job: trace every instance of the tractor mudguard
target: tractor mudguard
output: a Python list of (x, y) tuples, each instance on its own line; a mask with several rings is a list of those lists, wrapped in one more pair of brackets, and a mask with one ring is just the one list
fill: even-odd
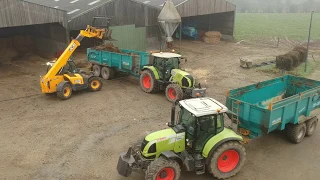
[(164, 151), (166, 152), (162, 152), (161, 155), (162, 155), (168, 159), (172, 159), (178, 161), (176, 162), (182, 163), (182, 160), (180, 156), (179, 156), (175, 153), (171, 151)]
[(202, 154), (202, 156), (206, 158), (208, 157), (210, 152), (218, 147), (222, 144), (228, 141), (233, 141), (231, 140), (239, 141), (243, 141), (243, 138), (230, 129), (226, 128), (224, 128), (224, 130), (218, 134), (214, 136), (205, 144)]
[(62, 89), (64, 85), (65, 84), (70, 82), (66, 81), (63, 81), (61, 82), (57, 85), (56, 91), (58, 92), (63, 90)]
[(153, 72), (154, 75), (157, 81), (158, 80), (160, 79), (159, 74), (155, 67), (153, 66), (144, 66), (142, 70), (140, 71), (147, 70), (151, 70), (149, 71)]

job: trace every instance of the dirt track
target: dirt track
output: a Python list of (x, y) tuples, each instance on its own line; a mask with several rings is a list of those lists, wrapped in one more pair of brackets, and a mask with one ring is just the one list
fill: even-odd
[[(45, 72), (44, 62), (18, 62), (12, 65), (0, 64), (0, 82), (1, 90), (0, 99), (1, 121), (0, 132), (0, 177), (4, 179), (102, 179), (119, 180), (124, 179), (117, 174), (116, 167), (119, 153), (126, 150), (130, 143), (137, 140), (148, 131), (166, 128), (165, 123), (169, 121), (171, 104), (166, 100), (163, 92), (153, 95), (143, 94), (136, 79), (124, 77), (105, 82), (102, 91), (93, 93), (87, 92), (75, 93), (71, 100), (61, 101), (54, 97), (40, 95), (39, 75)], [(269, 75), (253, 71), (244, 70), (239, 67), (239, 57), (254, 56), (268, 57), (283, 53), (290, 49), (284, 48), (260, 48), (222, 42), (218, 45), (209, 45), (199, 42), (183, 42), (184, 55), (188, 57), (188, 63), (182, 66), (203, 81), (207, 80), (208, 95), (222, 102), (225, 101), (225, 92), (229, 89), (246, 85), (270, 78)], [(255, 140), (246, 146), (248, 159), (240, 174), (232, 179), (318, 179), (320, 164), (320, 130), (311, 137), (306, 139), (299, 145), (290, 144), (281, 133), (273, 133), (269, 135)], [(213, 179), (208, 175), (196, 176), (192, 173), (186, 173), (181, 177), (186, 180), (199, 179)], [(144, 173), (135, 173), (127, 180), (143, 179)], [(320, 80), (320, 76), (312, 75), (315, 79)]]

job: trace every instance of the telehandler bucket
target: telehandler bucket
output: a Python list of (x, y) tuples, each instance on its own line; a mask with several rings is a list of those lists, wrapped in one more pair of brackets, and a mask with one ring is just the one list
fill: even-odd
[[(103, 28), (105, 29), (105, 33), (102, 39), (102, 40), (113, 41), (117, 41), (111, 37), (112, 33), (112, 31), (113, 30), (109, 29), (109, 26), (111, 18), (103, 16), (95, 16), (94, 18), (93, 16), (92, 26), (95, 27), (99, 28)], [(100, 19), (104, 20), (102, 24), (100, 24), (100, 26), (96, 24), (97, 20), (100, 20), (98, 19), (102, 20)]]

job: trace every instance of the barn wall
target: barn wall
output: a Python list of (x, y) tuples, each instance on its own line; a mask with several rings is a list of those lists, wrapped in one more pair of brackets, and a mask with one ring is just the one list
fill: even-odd
[(136, 50), (141, 51), (146, 51), (146, 27), (144, 27), (136, 28), (135, 25), (127, 25), (123, 26), (116, 26), (109, 28), (113, 30), (112, 38), (118, 41), (114, 41), (113, 44), (120, 48)]
[(51, 24), (44, 24), (38, 25), (20, 26), (14, 27), (0, 28), (0, 52), (10, 52), (14, 55), (7, 58), (11, 58), (14, 56), (20, 55), (24, 55), (30, 53), (40, 53), (44, 55), (53, 56), (57, 51), (65, 48), (67, 44), (67, 33), (65, 28), (58, 23)]
[[(111, 17), (110, 26), (115, 26), (130, 25), (134, 24), (137, 27), (142, 27), (149, 26), (157, 24), (157, 17), (160, 13), (160, 9), (155, 8), (143, 5), (144, 4), (129, 0), (115, 0), (84, 14), (73, 19), (68, 23), (68, 28), (71, 30), (79, 30), (84, 28), (88, 25), (92, 25), (92, 21), (94, 16), (104, 16)], [(98, 23), (99, 26), (102, 22), (100, 24)]]
[(5, 27), (9, 27), (29, 25), (37, 24), (52, 23), (56, 22), (62, 24), (65, 28), (67, 25), (67, 15), (65, 11), (47, 7), (40, 5), (27, 2), (19, 0), (1, 0), (0, 3), (1, 10), (0, 13), (0, 28)]
[[(111, 41), (114, 45), (120, 48), (127, 49), (129, 49), (141, 51), (145, 51), (147, 46), (146, 42), (146, 27), (142, 27), (136, 28), (134, 24), (130, 25), (116, 26), (109, 27), (112, 31), (112, 38), (116, 41)], [(95, 39), (93, 38), (85, 38), (81, 41), (81, 45), (80, 48), (83, 49), (89, 48), (95, 46)], [(80, 31), (74, 30), (72, 31), (71, 32), (71, 37), (76, 37)]]
[(67, 33), (66, 29), (56, 22), (55, 24), (35, 25), (34, 28), (34, 36), (37, 49), (39, 51), (46, 54), (52, 54), (65, 49), (67, 46), (69, 42), (68, 43)]
[(160, 48), (160, 44), (161, 36), (160, 29), (159, 25), (153, 25), (155, 26), (150, 26), (146, 27), (147, 41), (146, 39), (147, 43), (147, 49), (148, 51), (158, 49)]

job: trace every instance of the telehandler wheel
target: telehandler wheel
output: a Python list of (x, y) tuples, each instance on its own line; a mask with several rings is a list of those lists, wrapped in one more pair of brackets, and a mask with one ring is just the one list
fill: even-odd
[(101, 74), (101, 67), (98, 65), (93, 65), (92, 69), (94, 76), (99, 77)]
[(174, 102), (179, 101), (183, 99), (183, 92), (181, 88), (178, 84), (169, 84), (166, 89), (166, 95), (167, 99), (171, 102)]
[(57, 91), (57, 93), (56, 93), (59, 98), (63, 100), (69, 99), (71, 97), (72, 93), (72, 88), (70, 83), (68, 82), (61, 82), (64, 83), (61, 89), (62, 90)]
[(147, 93), (152, 93), (158, 91), (158, 89), (157, 85), (156, 80), (152, 72), (148, 70), (144, 70), (141, 74), (140, 79), (140, 85), (143, 91)]
[(230, 142), (226, 142), (221, 145), (216, 149), (210, 152), (210, 154), (207, 160), (207, 165), (206, 163), (207, 171), (210, 173), (215, 177), (219, 179), (224, 179), (229, 178), (235, 175), (240, 171), (243, 166), (246, 159), (246, 152), (244, 147), (239, 142), (235, 141), (228, 141)]
[(318, 118), (316, 117), (314, 118), (313, 118), (307, 121), (306, 124), (306, 136), (312, 136), (317, 126), (318, 120)]
[(109, 80), (113, 78), (114, 76), (114, 70), (112, 68), (108, 67), (102, 67), (101, 71), (101, 75), (103, 79)]
[(93, 92), (101, 90), (102, 86), (102, 82), (100, 78), (98, 77), (92, 76), (94, 77), (89, 78), (88, 83), (88, 89)]
[(180, 165), (175, 161), (161, 156), (152, 162), (151, 162), (146, 171), (145, 178), (147, 180), (177, 180), (180, 178), (181, 170)]
[(296, 144), (300, 143), (304, 138), (306, 134), (307, 128), (305, 123), (301, 123), (303, 124), (288, 124), (286, 131), (287, 129), (287, 136), (291, 142), (295, 143)]

